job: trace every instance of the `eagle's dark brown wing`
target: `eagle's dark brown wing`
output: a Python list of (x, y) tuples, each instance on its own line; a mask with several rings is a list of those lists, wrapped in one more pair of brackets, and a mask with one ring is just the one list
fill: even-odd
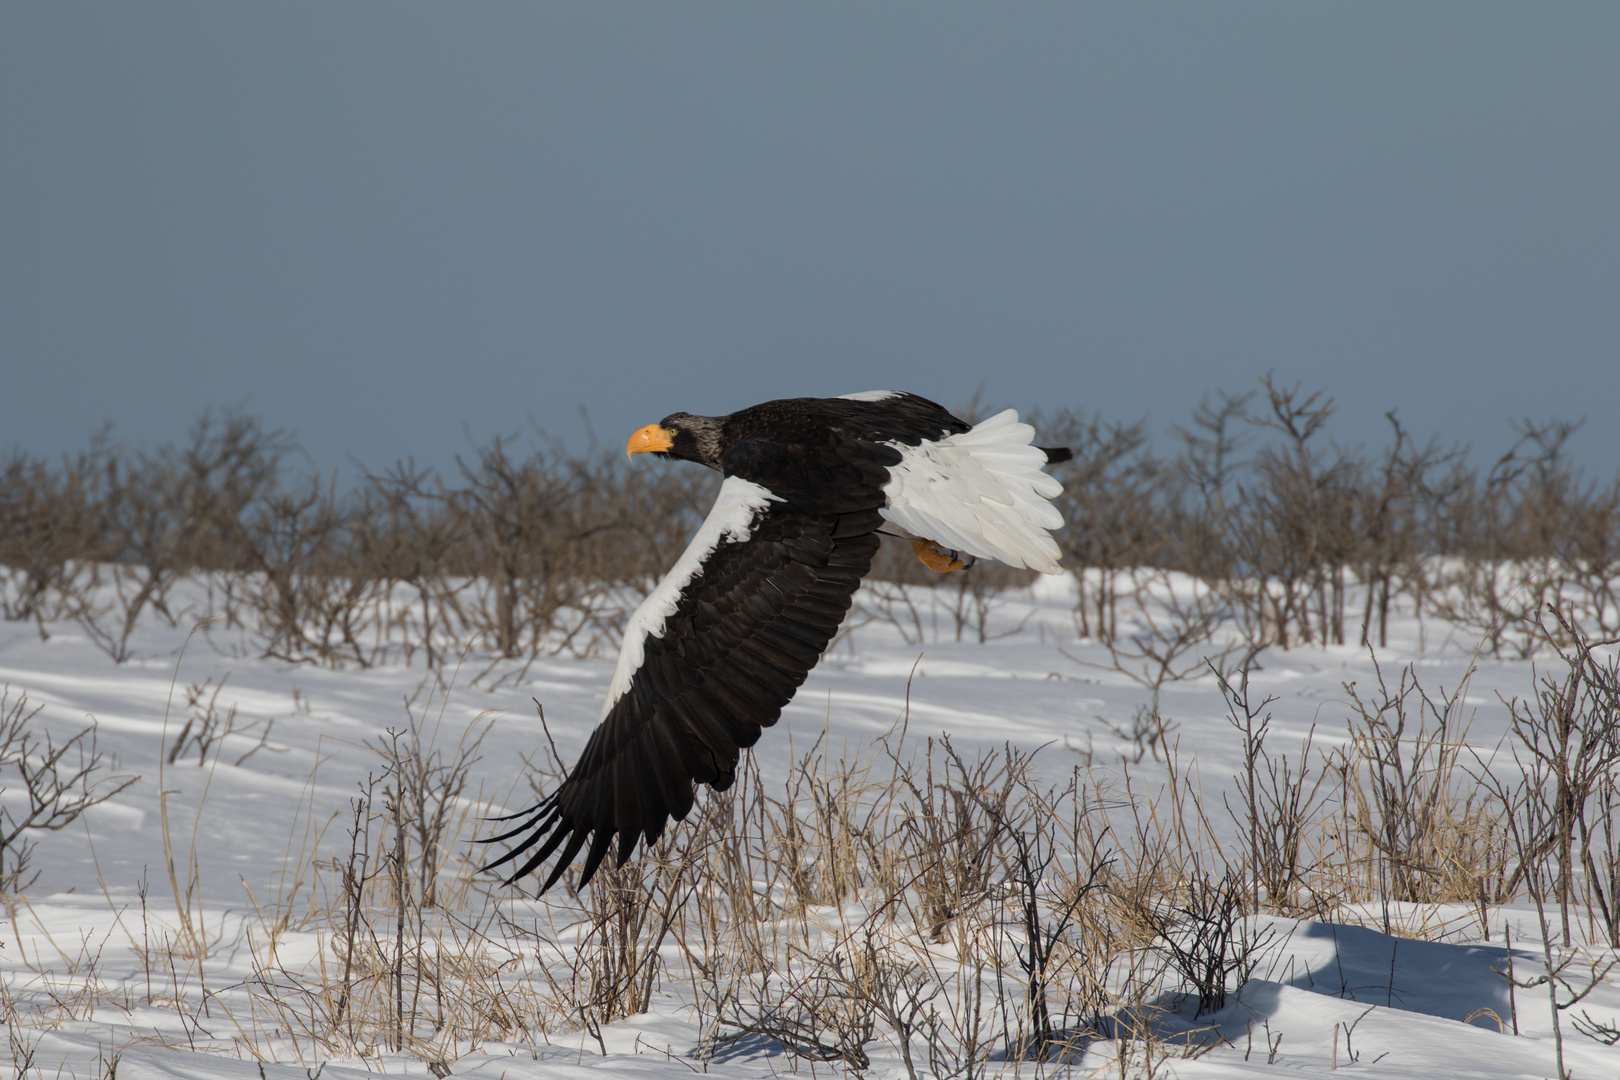
[(836, 435), (813, 447), (744, 440), (727, 451), (721, 498), (682, 559), (631, 621), (609, 706), (575, 767), (555, 792), (521, 815), (515, 828), (489, 841), (518, 838), (516, 845), (488, 868), (520, 861), (511, 881), (534, 871), (561, 849), (541, 891), (551, 887), (583, 849), (586, 854), (579, 884), (588, 882), (615, 840), (620, 866), (631, 856), (639, 837), (654, 844), (671, 817), (680, 820), (691, 810), (696, 782), (723, 790), (731, 784), (741, 749), (750, 747), (779, 716), (835, 634), (878, 547), (885, 468), (899, 459), (894, 449)]

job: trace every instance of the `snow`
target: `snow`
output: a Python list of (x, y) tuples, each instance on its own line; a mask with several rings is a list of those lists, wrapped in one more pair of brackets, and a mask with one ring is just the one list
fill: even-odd
[[(287, 1018), (251, 1013), (245, 988), (264, 949), (265, 911), (291, 912), (276, 958), (288, 970), (321, 961), (321, 937), (303, 915), (315, 863), (345, 857), (350, 797), (381, 767), (377, 739), (415, 716), (443, 751), (469, 744), (487, 724), (463, 816), (513, 811), (533, 800), (528, 776), (546, 744), (533, 698), (565, 763), (582, 749), (615, 675), (612, 658), (559, 656), (501, 669), (472, 685), (489, 658), (470, 659), (441, 687), (419, 665), (335, 670), (254, 658), (230, 630), (150, 623), (138, 632), (135, 658), (116, 666), (70, 623), (52, 624), (47, 642), (28, 624), (0, 623), (0, 682), (45, 708), (38, 720), (59, 740), (94, 722), (112, 771), (142, 779), (65, 831), (37, 836), (40, 880), (11, 911), (0, 949), (13, 1057), (32, 1053), (32, 1076), (104, 1076), (116, 1054), (118, 1078), (430, 1075), (425, 1050), (328, 1061), (286, 1034)], [(1151, 1022), (1172, 1050), (1156, 1074), (1191, 1078), (1348, 1073), (1376, 1078), (1554, 1076), (1552, 1025), (1544, 987), (1507, 992), (1503, 930), (1511, 931), (1513, 968), (1521, 985), (1546, 973), (1536, 909), (1521, 903), (1486, 910), (1464, 905), (1371, 905), (1328, 922), (1257, 916), (1250, 929), (1263, 944), (1253, 978), (1216, 1014), (1195, 1019), (1187, 1000), (1167, 999)], [(1029, 748), (1053, 775), (1069, 772), (1089, 744), (1094, 770), (1121, 778), (1121, 755), (1134, 752), (1114, 731), (1153, 695), (1074, 629), (1072, 578), (1044, 578), (991, 612), (991, 641), (961, 641), (932, 594), (920, 644), (878, 619), (841, 638), (755, 752), (762, 783), (784, 782), (791, 758), (822, 737), (835, 757), (872, 755), (872, 741), (904, 722), (909, 739), (948, 733), (963, 751)], [(743, 1041), (705, 1063), (692, 1055), (700, 1039), (688, 982), (672, 973), (653, 992), (650, 1011), (591, 1032), (557, 1029), (542, 1037), (438, 1046), (453, 1075), (496, 1078), (839, 1075), (844, 1067), (795, 1059), (768, 1043)], [(1431, 691), (1469, 681), (1470, 744), (1488, 758), (1508, 730), (1505, 700), (1531, 692), (1534, 663), (1477, 656), (1471, 643), (1403, 616), (1378, 659), (1386, 674), (1411, 661)], [(1373, 683), (1373, 658), (1356, 645), (1267, 650), (1251, 682), (1258, 695), (1272, 695), (1274, 745), (1295, 746), (1313, 727), (1319, 748), (1343, 744), (1347, 682)], [(1157, 702), (1221, 829), (1220, 800), (1242, 763), (1221, 695), (1209, 676), (1161, 685)], [(266, 745), (251, 754), (259, 733), (231, 736), (215, 764), (160, 763), (186, 714), (186, 686), (227, 680), (219, 701), (236, 705), (238, 725), (270, 725)], [(1117, 1041), (1098, 1039), (1063, 1063), (991, 1059), (992, 1075), (1116, 1075)], [(1576, 1078), (1620, 1076), (1620, 1052), (1574, 1032), (1564, 1016), (1565, 1063)], [(188, 911), (207, 958), (173, 972), (142, 966), (141, 949), (185, 938)], [(1611, 1025), (1620, 1017), (1620, 988), (1602, 982), (1579, 1007)], [(870, 1076), (906, 1075), (894, 1045), (875, 1039)], [(1163, 782), (1163, 766), (1150, 755), (1130, 766), (1133, 793)], [(162, 841), (166, 816), (174, 846), (176, 898)], [(1176, 1033), (1211, 1050), (1176, 1057)]]

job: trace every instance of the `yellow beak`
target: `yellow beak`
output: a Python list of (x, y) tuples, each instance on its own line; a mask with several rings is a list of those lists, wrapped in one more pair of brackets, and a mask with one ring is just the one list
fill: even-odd
[(657, 424), (649, 424), (635, 431), (629, 438), (626, 445), (627, 457), (639, 453), (669, 451), (673, 446), (673, 433)]

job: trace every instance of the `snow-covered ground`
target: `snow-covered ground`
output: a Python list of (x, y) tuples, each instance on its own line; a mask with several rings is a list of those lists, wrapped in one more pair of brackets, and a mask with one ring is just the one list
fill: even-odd
[[(267, 920), (288, 912), (276, 959), (285, 970), (317, 962), (322, 942), (306, 888), (314, 865), (347, 857), (350, 801), (382, 760), (368, 744), (415, 715), (446, 753), (488, 725), (461, 809), (480, 814), (521, 809), (531, 797), (526, 755), (538, 762), (546, 742), (532, 699), (539, 700), (562, 759), (572, 762), (595, 722), (613, 667), (612, 658), (544, 658), (472, 681), (473, 659), (446, 691), (419, 666), (337, 670), (249, 658), (220, 626), (191, 635), (148, 619), (132, 661), (115, 666), (71, 623), (54, 624), (47, 642), (28, 624), (0, 623), (0, 682), (43, 709), (36, 722), (60, 740), (94, 722), (109, 774), (139, 775), (140, 780), (60, 833), (34, 834), (39, 880), (12, 909), (1, 947), (11, 1056), (41, 1077), (96, 1076), (143, 1077), (428, 1075), (424, 1054), (377, 1054), (361, 1060), (328, 1060), (288, 1033), (286, 1016), (261, 1013), (245, 983), (262, 976)], [(1536, 909), (1520, 903), (1482, 913), (1473, 906), (1377, 909), (1333, 923), (1262, 917), (1257, 928), (1269, 936), (1254, 977), (1219, 1013), (1194, 1020), (1184, 1005), (1158, 1019), (1161, 1036), (1181, 1025), (1212, 1050), (1151, 1063), (1159, 1076), (1223, 1077), (1344, 1070), (1373, 1077), (1553, 1077), (1552, 1024), (1545, 987), (1508, 991), (1503, 928), (1510, 929), (1515, 978), (1531, 983), (1546, 970)], [(1104, 775), (1137, 751), (1117, 735), (1151, 692), (1110, 665), (1107, 649), (1077, 636), (1064, 580), (1049, 579), (993, 612), (994, 641), (956, 642), (948, 618), (914, 644), (883, 622), (859, 627), (825, 659), (754, 753), (762, 783), (784, 782), (792, 759), (824, 735), (841, 756), (856, 761), (903, 718), (911, 740), (947, 732), (961, 751), (1043, 747), (1037, 760), (1055, 776), (1088, 759)], [(836, 1075), (843, 1067), (791, 1057), (765, 1042), (743, 1042), (706, 1061), (693, 1057), (700, 1035), (680, 944), (664, 943), (669, 972), (652, 996), (650, 1011), (592, 1032), (555, 1027), (543, 1038), (439, 1045), (453, 1076), (502, 1077)], [(1344, 742), (1348, 683), (1374, 683), (1373, 659), (1356, 645), (1267, 650), (1251, 680), (1257, 697), (1274, 694), (1272, 746), (1295, 746), (1314, 725), (1319, 749)], [(1467, 684), (1468, 743), (1488, 758), (1507, 730), (1506, 699), (1533, 691), (1533, 663), (1472, 656), (1467, 644), (1402, 617), (1378, 658), (1387, 676), (1409, 662), (1431, 692)], [(1166, 683), (1158, 694), (1183, 771), (1195, 775), (1216, 831), (1231, 828), (1220, 800), (1241, 765), (1241, 750), (1213, 678)], [(233, 736), (208, 766), (162, 760), (187, 715), (187, 686), (200, 686), (250, 734)], [(1566, 1065), (1576, 1077), (1620, 1077), (1620, 1053), (1572, 1030), (1573, 1017), (1620, 1022), (1620, 988), (1604, 982), (1563, 1018)], [(1116, 1043), (1103, 1038), (1059, 1064), (991, 1057), (992, 1075), (1117, 1075)], [(871, 1076), (906, 1075), (891, 1036), (881, 1028), (871, 1044)], [(1150, 755), (1131, 766), (1133, 792), (1163, 783), (1163, 767)], [(192, 912), (197, 942), (186, 956), (183, 908)], [(7, 771), (5, 800), (20, 798), (15, 774)], [(506, 903), (521, 916), (527, 902), (514, 894)], [(1380, 933), (1386, 917), (1407, 936)]]

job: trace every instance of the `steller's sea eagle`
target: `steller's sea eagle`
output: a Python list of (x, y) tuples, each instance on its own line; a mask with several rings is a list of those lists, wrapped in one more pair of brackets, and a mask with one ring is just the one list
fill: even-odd
[(567, 779), (538, 805), (505, 819), (521, 822), (487, 843), (522, 836), (489, 870), (531, 853), (508, 879), (515, 882), (562, 849), (541, 890), (550, 889), (584, 848), (580, 887), (590, 880), (616, 836), (617, 864), (627, 862), (640, 838), (655, 844), (670, 818), (684, 820), (699, 782), (723, 791), (733, 782), (740, 753), (777, 719), (833, 638), (878, 548), (885, 520), (912, 533), (915, 554), (934, 571), (961, 569), (965, 555), (1060, 574), (1058, 546), (1048, 533), (1064, 523), (1051, 501), (1062, 487), (1042, 466), (1070, 458), (1070, 450), (1031, 445), (1036, 432), (1010, 409), (971, 426), (929, 399), (882, 390), (826, 399), (804, 398), (771, 401), (720, 418), (675, 413), (630, 435), (626, 451), (697, 462), (724, 475), (716, 502), (683, 554), (630, 618), (599, 724)]

